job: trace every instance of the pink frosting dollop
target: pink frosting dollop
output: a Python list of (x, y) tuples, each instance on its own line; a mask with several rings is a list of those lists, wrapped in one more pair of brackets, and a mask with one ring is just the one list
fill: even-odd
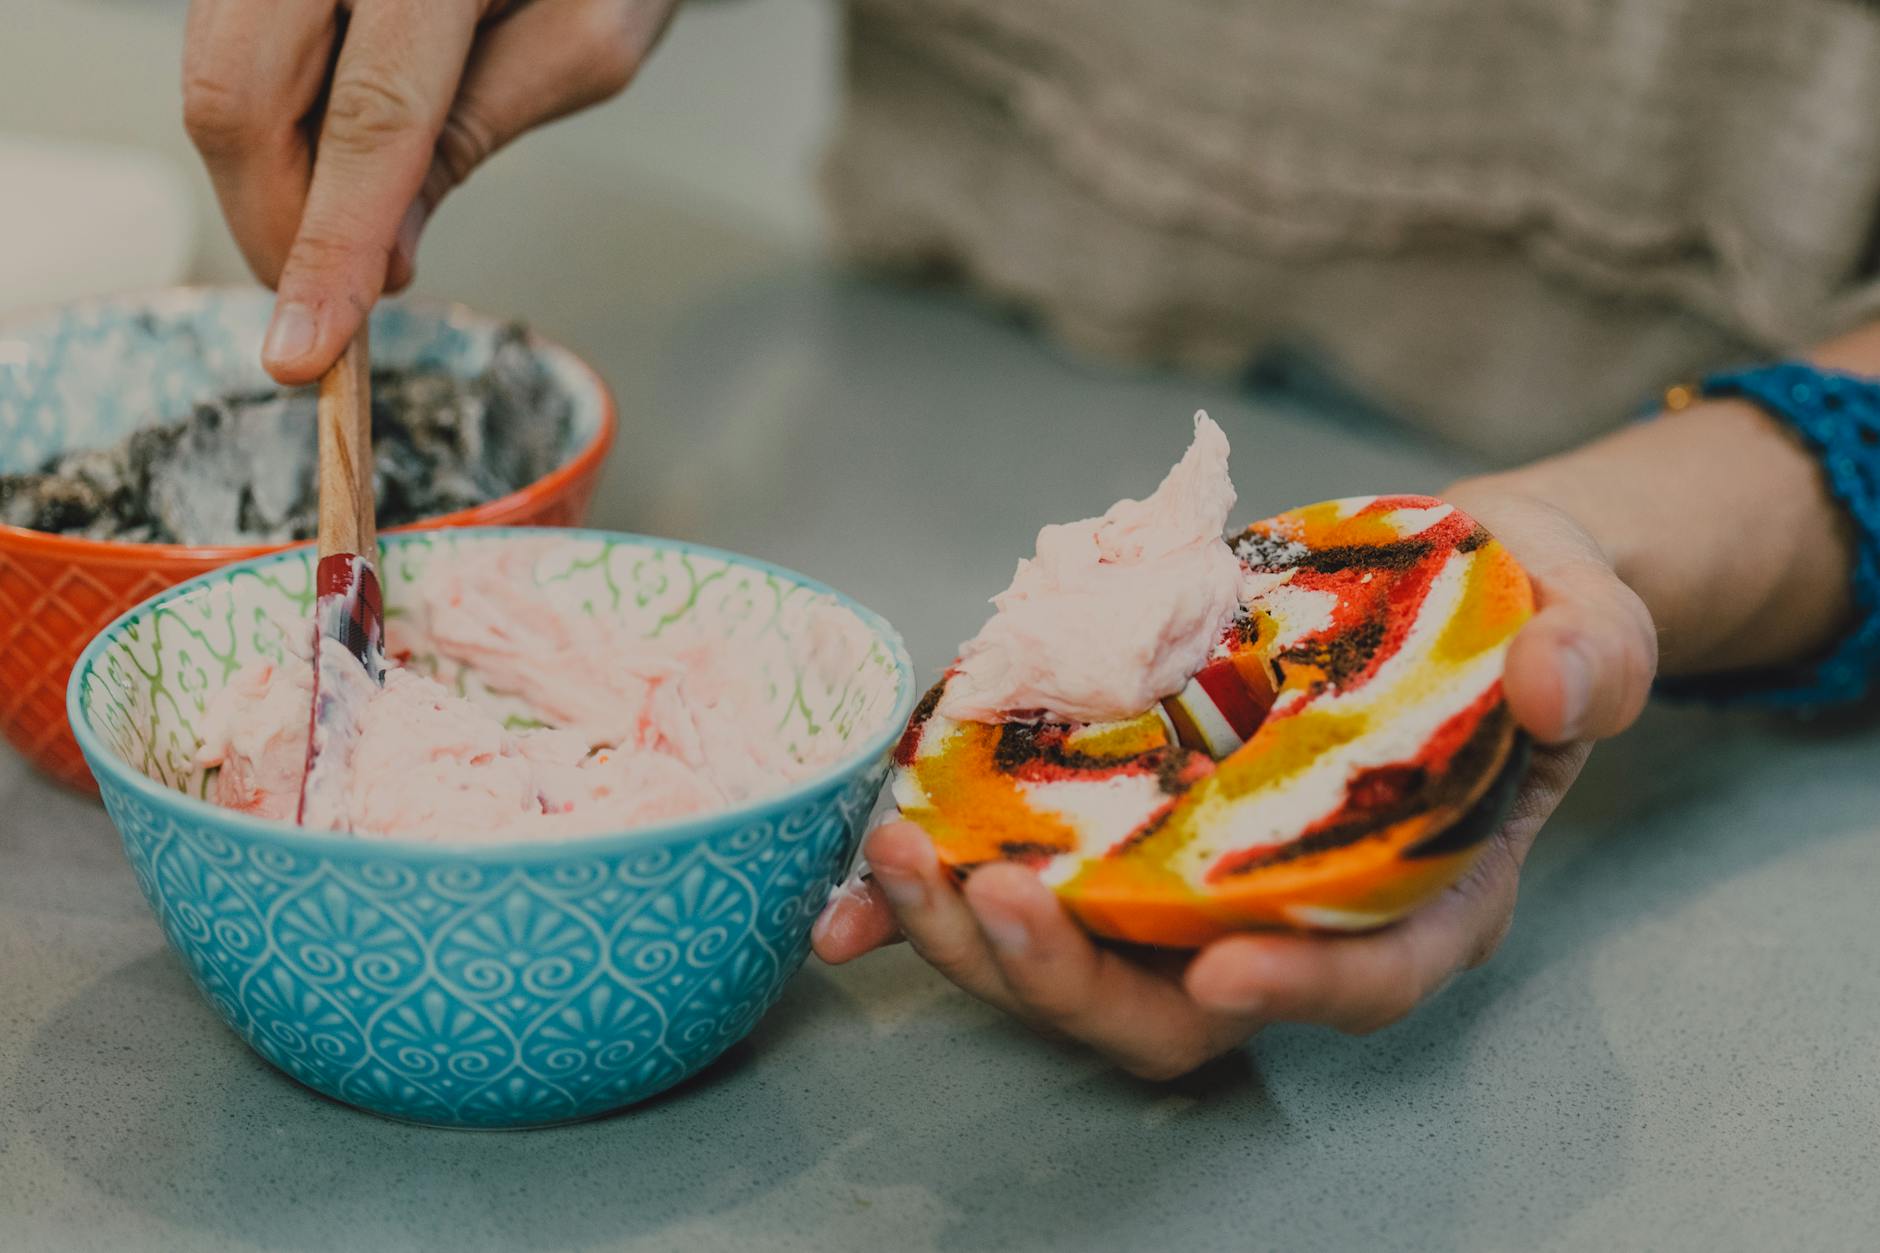
[(1205, 663), (1249, 588), (1250, 578), (1223, 537), (1236, 497), (1228, 472), (1229, 444), (1223, 431), (1204, 413), (1197, 413), (1191, 446), (1148, 499), (1119, 501), (1100, 517), (1041, 529), (1033, 558), (1021, 560), (1010, 586), (992, 600), (996, 612), (962, 649), (937, 709), (953, 720), (991, 722), (1040, 716), (1068, 722), (1094, 722), (1136, 716), (1181, 689)]

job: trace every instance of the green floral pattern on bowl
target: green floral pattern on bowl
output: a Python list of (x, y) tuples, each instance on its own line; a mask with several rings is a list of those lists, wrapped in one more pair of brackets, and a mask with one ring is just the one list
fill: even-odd
[[(724, 813), (584, 840), (462, 848), (315, 833), (218, 809), (200, 799), (209, 779), (194, 763), (204, 702), (247, 662), (282, 656), (281, 624), (307, 621), (312, 585), (309, 549), (237, 564), (153, 598), (107, 629), (79, 660), (68, 696), (72, 721), (143, 891), (206, 998), (257, 1051), (299, 1081), (344, 1101), (411, 1121), (470, 1127), (530, 1126), (583, 1118), (642, 1099), (692, 1074), (749, 1031), (806, 955), (810, 925), (849, 860), (884, 778), (887, 751), (913, 705), (912, 669), (896, 633), (877, 617), (806, 579), (750, 559), (664, 541), (599, 533), (496, 530), (389, 536), (381, 566), (390, 614), (442, 553), (484, 558), (530, 544), (539, 592), (571, 612), (615, 615), (649, 637), (683, 626), (733, 640), (765, 679), (767, 719), (793, 751), (838, 742), (848, 750), (833, 767), (784, 793)], [(843, 673), (804, 656), (804, 625), (832, 605), (855, 616), (869, 648)]]

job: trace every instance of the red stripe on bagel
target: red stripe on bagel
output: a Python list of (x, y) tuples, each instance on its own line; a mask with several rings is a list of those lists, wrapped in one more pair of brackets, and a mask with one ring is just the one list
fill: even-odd
[[(1454, 550), (1441, 548), (1422, 557), (1406, 569), (1396, 570), (1355, 566), (1332, 573), (1303, 572), (1292, 581), (1304, 589), (1328, 593), (1336, 599), (1332, 622), (1289, 646), (1280, 655), (1282, 663), (1290, 656), (1324, 668), (1338, 689), (1349, 692), (1363, 687), (1402, 647), (1421, 612), (1436, 578)], [(1349, 654), (1368, 643), (1369, 647), (1360, 660)], [(1367, 634), (1375, 634), (1375, 641), (1366, 641)]]
[(953, 672), (949, 671), (926, 692), (916, 706), (902, 735), (897, 742), (892, 754), (892, 759), (897, 766), (910, 767), (915, 761), (924, 729), (933, 716), (943, 693), (946, 682)]
[(1254, 734), (1264, 720), (1273, 699), (1269, 687), (1264, 704), (1259, 702), (1249, 689), (1245, 676), (1231, 657), (1207, 666), (1194, 677), (1198, 685), (1243, 742)]

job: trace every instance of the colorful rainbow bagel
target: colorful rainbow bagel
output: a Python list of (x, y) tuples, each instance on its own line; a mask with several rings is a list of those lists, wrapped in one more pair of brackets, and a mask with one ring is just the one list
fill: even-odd
[(935, 712), (952, 671), (925, 695), (895, 753), (893, 795), (904, 816), (922, 826), (956, 876), (1000, 859), (1032, 866), (1082, 924), (1098, 935), (1139, 943), (1189, 948), (1235, 930), (1265, 927), (1355, 931), (1389, 923), (1429, 900), (1464, 874), (1501, 818), (1526, 768), (1527, 744), (1504, 704), (1501, 682), (1506, 647), (1534, 608), (1530, 580), (1501, 544), (1461, 511), (1428, 496), (1389, 496), (1328, 501), (1257, 522), (1231, 543), (1245, 567), (1284, 579), (1243, 603), (1209, 663), (1179, 694), (1127, 721), (1084, 724), (1045, 721), (955, 722)]

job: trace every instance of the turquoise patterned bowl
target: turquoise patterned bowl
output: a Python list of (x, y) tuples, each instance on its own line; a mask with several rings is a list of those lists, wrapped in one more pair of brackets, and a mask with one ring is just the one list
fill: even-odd
[[(649, 637), (680, 621), (733, 640), (767, 679), (776, 735), (790, 746), (837, 740), (847, 748), (836, 766), (783, 794), (701, 818), (576, 840), (460, 848), (317, 833), (220, 809), (202, 798), (210, 780), (193, 762), (204, 703), (242, 664), (281, 653), (275, 624), (307, 621), (313, 592), (311, 550), (301, 548), (229, 566), (157, 595), (109, 625), (78, 659), (67, 693), (69, 717), (143, 892), (203, 995), (252, 1048), (299, 1082), (347, 1103), (410, 1122), (470, 1128), (533, 1127), (590, 1117), (644, 1099), (692, 1075), (749, 1032), (806, 956), (811, 925), (852, 855), (915, 697), (911, 665), (897, 634), (883, 619), (808, 579), (752, 559), (668, 541), (596, 532), (477, 529), (386, 536), (382, 569), (389, 613), (436, 556), (529, 542), (540, 547), (533, 576), (561, 604), (619, 617)], [(865, 625), (869, 651), (844, 674), (805, 661), (806, 614), (833, 601)]]

